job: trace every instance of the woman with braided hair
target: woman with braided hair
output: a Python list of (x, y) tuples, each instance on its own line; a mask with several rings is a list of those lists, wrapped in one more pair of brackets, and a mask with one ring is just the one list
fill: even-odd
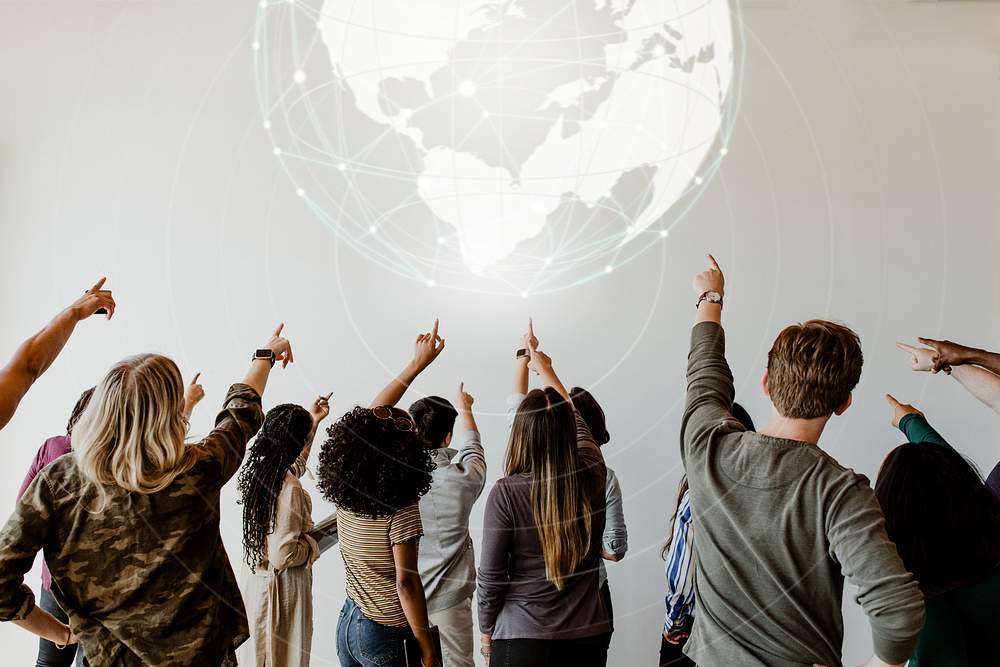
[(318, 397), (308, 410), (296, 404), (282, 404), (268, 411), (260, 432), (249, 450), (246, 462), (239, 475), (238, 489), (243, 510), (243, 540), (245, 560), (249, 570), (245, 572), (243, 590), (252, 637), (238, 652), (239, 664), (263, 667), (309, 667), (312, 633), (312, 564), (319, 555), (318, 545), (312, 533), (311, 500), (300, 482), (318, 424), (329, 415), (328, 395)]

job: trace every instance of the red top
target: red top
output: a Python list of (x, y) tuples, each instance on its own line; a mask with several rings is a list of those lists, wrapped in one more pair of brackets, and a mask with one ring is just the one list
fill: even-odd
[[(64, 435), (50, 438), (45, 441), (38, 450), (18, 493), (18, 500), (21, 498), (39, 472), (56, 459), (71, 451), (70, 437)], [(42, 570), (42, 586), (44, 590), (51, 590), (51, 579), (49, 571), (43, 559)]]

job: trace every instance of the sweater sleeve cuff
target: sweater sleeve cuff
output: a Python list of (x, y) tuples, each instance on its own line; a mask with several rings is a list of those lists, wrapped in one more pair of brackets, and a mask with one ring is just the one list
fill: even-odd
[(922, 416), (915, 413), (908, 413), (900, 419), (898, 427), (901, 432), (909, 438), (908, 430), (914, 426), (914, 420), (918, 419), (926, 421)]
[(873, 631), (872, 633), (874, 652), (875, 656), (886, 663), (893, 664), (901, 664), (906, 662), (911, 656), (916, 647), (917, 641), (917, 636), (907, 640), (898, 640), (882, 637)]

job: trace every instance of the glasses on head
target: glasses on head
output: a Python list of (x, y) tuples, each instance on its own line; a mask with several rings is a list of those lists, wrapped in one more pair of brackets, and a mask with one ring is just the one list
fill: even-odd
[(372, 414), (379, 419), (393, 422), (397, 430), (404, 432), (415, 432), (415, 427), (413, 421), (409, 418), (397, 416), (389, 406), (381, 405), (371, 409)]

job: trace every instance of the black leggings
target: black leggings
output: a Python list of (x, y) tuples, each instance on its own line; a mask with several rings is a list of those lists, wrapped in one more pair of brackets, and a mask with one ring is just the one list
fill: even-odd
[(608, 634), (576, 639), (557, 640), (523, 639), (493, 640), (490, 667), (605, 667), (607, 660)]

